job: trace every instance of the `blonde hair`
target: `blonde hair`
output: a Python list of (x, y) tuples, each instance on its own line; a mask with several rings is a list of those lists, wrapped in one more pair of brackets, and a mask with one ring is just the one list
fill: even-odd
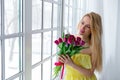
[[(92, 61), (93, 65), (97, 66), (96, 67), (96, 70), (99, 71), (103, 70), (102, 69), (102, 25), (101, 16), (99, 14), (92, 12), (90, 13), (89, 13), (83, 16), (83, 18), (86, 16), (88, 16), (90, 19), (91, 32), (90, 39), (90, 47), (92, 51)], [(80, 27), (80, 23), (79, 22), (78, 27)]]

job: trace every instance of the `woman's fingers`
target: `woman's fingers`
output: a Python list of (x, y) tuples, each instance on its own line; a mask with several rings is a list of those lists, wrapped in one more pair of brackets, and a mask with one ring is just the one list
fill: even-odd
[(71, 57), (70, 59), (69, 55), (60, 55), (62, 56), (58, 56), (60, 57), (58, 58), (60, 62), (67, 64), (71, 62)]
[(64, 60), (60, 59), (59, 61), (63, 63), (64, 63)]
[(62, 55), (60, 56), (64, 59), (68, 58), (64, 55)]
[(60, 56), (59, 59), (59, 61), (64, 63), (65, 61), (65, 60), (63, 56)]
[(71, 60), (72, 59), (68, 56), (70, 55), (66, 55), (67, 59)]
[(69, 55), (61, 55), (60, 58), (63, 58), (65, 60), (69, 59), (70, 61), (71, 57), (70, 59)]

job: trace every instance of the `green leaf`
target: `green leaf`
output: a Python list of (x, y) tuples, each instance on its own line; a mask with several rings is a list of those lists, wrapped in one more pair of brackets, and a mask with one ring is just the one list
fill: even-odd
[(62, 49), (63, 43), (64, 42), (60, 43), (59, 43), (58, 47), (61, 49)]
[(59, 55), (60, 55), (64, 52), (61, 50), (60, 50), (56, 53)]
[(69, 49), (65, 51), (65, 53), (70, 54), (71, 50)]
[(61, 42), (58, 46), (61, 50), (64, 46), (65, 48), (65, 42)]
[(63, 40), (65, 36), (65, 35), (63, 31), (62, 36)]
[(72, 50), (71, 54), (77, 53), (76, 52), (76, 50)]

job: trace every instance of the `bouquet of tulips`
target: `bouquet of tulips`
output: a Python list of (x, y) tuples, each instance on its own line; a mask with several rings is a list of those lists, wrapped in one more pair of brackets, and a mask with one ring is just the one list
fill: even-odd
[[(57, 55), (64, 55), (68, 54), (70, 57), (74, 55), (76, 55), (74, 54), (81, 52), (79, 51), (83, 49), (86, 48), (82, 46), (86, 43), (82, 40), (81, 39), (80, 37), (75, 37), (74, 35), (70, 34), (64, 34), (64, 33), (61, 35), (63, 36), (53, 42), (58, 46), (59, 50), (57, 53)], [(53, 76), (55, 77), (60, 73), (58, 72), (62, 71), (61, 74), (61, 78), (62, 80), (64, 69), (64, 64), (60, 62), (55, 62), (54, 72)]]

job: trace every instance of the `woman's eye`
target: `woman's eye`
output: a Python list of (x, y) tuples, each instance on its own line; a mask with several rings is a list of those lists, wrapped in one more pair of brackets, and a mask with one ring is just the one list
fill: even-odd
[(90, 28), (90, 26), (86, 26), (89, 28)]
[(90, 26), (85, 26), (88, 28), (90, 28)]
[(82, 26), (84, 23), (85, 22), (81, 22)]

